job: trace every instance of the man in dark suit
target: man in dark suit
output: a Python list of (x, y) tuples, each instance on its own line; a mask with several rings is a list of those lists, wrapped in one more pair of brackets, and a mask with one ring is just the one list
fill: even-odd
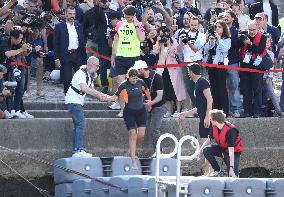
[[(260, 1), (250, 5), (249, 8), (250, 18), (253, 20), (256, 14), (259, 13), (265, 12), (266, 13), (270, 12), (269, 16), (271, 23), (270, 25), (277, 27), (279, 22), (278, 13), (278, 9), (276, 5), (270, 0), (260, 0)], [(269, 8), (270, 5), (270, 10)], [(269, 10), (271, 11), (268, 11)]]
[(69, 5), (66, 10), (66, 21), (60, 23), (55, 26), (54, 39), (55, 63), (57, 67), (60, 67), (61, 78), (61, 82), (63, 82), (64, 86), (64, 93), (66, 94), (71, 82), (72, 78), (72, 67), (76, 72), (80, 67), (80, 66), (86, 62), (85, 42), (84, 39), (82, 26), (77, 22), (75, 21), (75, 17), (76, 13), (75, 8)]

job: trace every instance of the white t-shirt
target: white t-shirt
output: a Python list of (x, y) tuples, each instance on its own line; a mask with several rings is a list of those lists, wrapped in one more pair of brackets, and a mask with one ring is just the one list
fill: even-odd
[(268, 17), (268, 24), (272, 26), (272, 10), (269, 2), (267, 3), (263, 2), (263, 9), (264, 13), (266, 13)]
[[(87, 83), (87, 80), (85, 72), (81, 69), (82, 68), (86, 68), (86, 66), (84, 65), (75, 73), (72, 79), (72, 83), (71, 81), (72, 86), (76, 88), (76, 89), (80, 91), (80, 84), (86, 84), (89, 86), (89, 87), (93, 87), (92, 81), (90, 76), (88, 72), (88, 75), (89, 79), (88, 84)], [(70, 87), (69, 88), (66, 94), (65, 99), (65, 104), (67, 104), (71, 103), (84, 105), (85, 94), (83, 95), (81, 95), (76, 92)]]
[(197, 32), (192, 32), (188, 30), (181, 29), (181, 30), (176, 32), (175, 38), (178, 38), (178, 34), (181, 34), (178, 32), (182, 32), (182, 31), (186, 32), (189, 38), (196, 38), (196, 40), (195, 41), (191, 41), (193, 45), (199, 49), (197, 52), (195, 52), (190, 48), (188, 44), (185, 44), (183, 50), (184, 63), (185, 62), (189, 62), (198, 61), (202, 60), (203, 56), (202, 51), (203, 51), (202, 49), (206, 42), (206, 37), (204, 33), (198, 32), (197, 39), (196, 36)]

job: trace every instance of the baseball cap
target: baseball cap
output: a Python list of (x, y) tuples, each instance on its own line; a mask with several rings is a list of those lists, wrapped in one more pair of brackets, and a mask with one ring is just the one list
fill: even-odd
[(264, 19), (265, 18), (265, 14), (263, 13), (257, 13), (255, 16), (255, 18), (260, 18)]
[(199, 64), (197, 63), (190, 63), (192, 64), (188, 64), (187, 69), (188, 67), (188, 72), (189, 70), (193, 72), (194, 74), (199, 75), (201, 74), (201, 68)]
[(0, 64), (0, 72), (3, 72), (5, 75), (7, 73), (7, 69), (4, 65)]
[(138, 69), (136, 70), (141, 69), (148, 68), (147, 63), (146, 62), (142, 60), (137, 60), (139, 61), (135, 61), (134, 65), (131, 67), (134, 69)]

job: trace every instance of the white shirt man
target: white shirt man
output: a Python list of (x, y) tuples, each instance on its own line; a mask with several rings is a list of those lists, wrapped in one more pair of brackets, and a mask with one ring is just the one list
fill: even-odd
[[(202, 60), (203, 56), (202, 53), (202, 49), (206, 42), (206, 38), (205, 34), (200, 32), (198, 29), (199, 25), (198, 18), (194, 17), (192, 17), (190, 23), (190, 28), (189, 30), (181, 29), (182, 30), (176, 32), (175, 37), (179, 39), (178, 52), (182, 51), (184, 60), (184, 62), (191, 62), (198, 61)], [(185, 37), (186, 37), (188, 41), (187, 43), (183, 42), (184, 38)]]
[(78, 49), (79, 45), (78, 35), (75, 27), (74, 23), (70, 24), (71, 23), (65, 23), (67, 24), (67, 28), (69, 37), (69, 43), (68, 50), (77, 49)]

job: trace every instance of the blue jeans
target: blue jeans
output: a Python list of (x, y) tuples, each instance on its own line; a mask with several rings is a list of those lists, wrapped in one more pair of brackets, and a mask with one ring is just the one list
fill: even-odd
[(278, 115), (279, 114), (282, 112), (276, 95), (274, 92), (273, 84), (272, 83), (272, 79), (267, 82), (269, 83), (266, 83), (266, 79), (264, 79), (263, 84), (263, 97), (262, 104), (266, 106), (267, 106), (267, 98), (270, 98), (275, 109)]
[[(239, 111), (241, 106), (240, 96), (239, 83), (239, 71), (232, 70), (228, 70), (227, 73), (228, 73), (227, 78), (227, 87), (229, 90), (229, 95), (230, 101), (229, 99), (230, 107), (230, 111), (233, 112)], [(228, 65), (234, 67), (238, 67), (239, 65), (239, 63), (234, 64)]]
[(18, 110), (24, 111), (23, 102), (22, 98), (23, 98), (24, 93), (25, 89), (26, 76), (27, 70), (26, 68), (19, 68), (20, 72), (21, 70), (21, 76), (20, 74), (21, 78), (20, 81), (17, 82), (17, 85), (15, 90), (14, 99), (14, 105), (13, 107), (15, 111), (20, 111)]
[[(217, 145), (209, 145), (203, 149), (203, 153), (205, 157), (211, 165), (215, 172), (216, 171), (220, 171), (220, 167), (217, 162), (215, 158), (215, 156), (220, 157), (223, 155), (223, 159), (226, 165), (228, 174), (229, 176), (230, 164), (230, 159), (229, 154), (224, 151), (224, 149)], [(236, 176), (239, 176), (239, 169), (240, 153), (235, 153), (234, 158), (234, 171)]]
[(153, 149), (154, 149), (154, 153), (156, 151), (156, 147), (158, 139), (160, 136), (160, 130), (161, 124), (163, 117), (163, 116), (166, 112), (167, 111), (165, 105), (163, 105), (159, 107), (154, 107), (150, 113), (148, 113), (147, 122), (147, 128), (151, 133)]
[(84, 139), (85, 120), (85, 118), (83, 108), (83, 106), (79, 104), (69, 103), (71, 104), (67, 104), (67, 107), (69, 111), (71, 114), (74, 126), (72, 139), (73, 143), (73, 151), (75, 151), (85, 148), (83, 147)]

